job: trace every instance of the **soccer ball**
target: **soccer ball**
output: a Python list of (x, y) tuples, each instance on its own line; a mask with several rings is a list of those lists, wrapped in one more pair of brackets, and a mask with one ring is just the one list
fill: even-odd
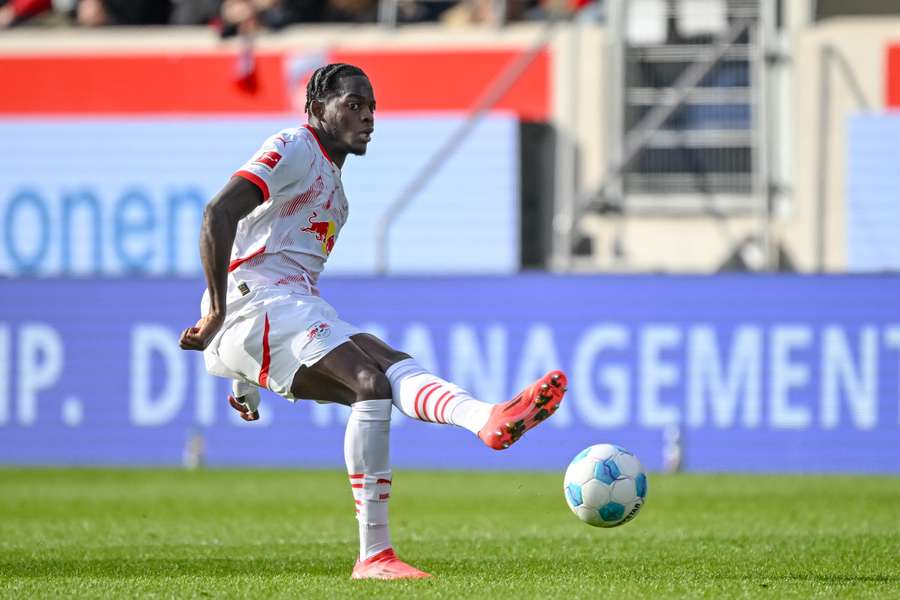
[(566, 470), (564, 482), (564, 493), (568, 505), (578, 518), (587, 524), (598, 527), (614, 527), (632, 520), (643, 506), (647, 491), (647, 479), (640, 462), (634, 454), (618, 446), (607, 444), (596, 444), (585, 449), (575, 456)]

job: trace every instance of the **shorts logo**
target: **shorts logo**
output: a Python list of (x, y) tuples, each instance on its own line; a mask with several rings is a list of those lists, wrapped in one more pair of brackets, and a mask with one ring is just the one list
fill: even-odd
[(281, 159), (282, 155), (275, 151), (268, 151), (263, 153), (252, 162), (268, 167), (270, 170), (275, 168), (278, 163)]
[(331, 333), (331, 326), (327, 323), (319, 321), (315, 323), (307, 329), (307, 336), (309, 340), (318, 339), (326, 339)]

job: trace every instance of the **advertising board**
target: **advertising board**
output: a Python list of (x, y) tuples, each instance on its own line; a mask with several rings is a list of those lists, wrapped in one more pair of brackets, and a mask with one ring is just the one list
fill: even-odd
[[(900, 279), (888, 277), (560, 277), (536, 275), (511, 277), (325, 278), (322, 292), (346, 319), (380, 336), (485, 401), (500, 402), (549, 369), (562, 367), (570, 377), (569, 393), (558, 414), (507, 452), (492, 452), (463, 429), (416, 422), (396, 414), (392, 443), (393, 463), (399, 467), (562, 469), (577, 451), (592, 443), (611, 442), (633, 449), (650, 469), (661, 469), (665, 435), (674, 429), (681, 434), (685, 469), (774, 472), (900, 472)], [(227, 382), (205, 375), (200, 354), (178, 349), (178, 332), (195, 321), (202, 282), (191, 279), (32, 280), (0, 281), (0, 462), (12, 464), (179, 464), (188, 439), (202, 436), (206, 461), (213, 465), (341, 466), (345, 408), (308, 402), (292, 403), (265, 392), (260, 423), (242, 423), (226, 404)]]

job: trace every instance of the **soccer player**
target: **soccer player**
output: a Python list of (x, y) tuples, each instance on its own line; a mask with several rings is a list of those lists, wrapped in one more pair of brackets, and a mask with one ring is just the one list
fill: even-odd
[(351, 408), (344, 441), (344, 454), (357, 512), (361, 547), (351, 577), (389, 579), (429, 577), (396, 557), (387, 525), (392, 476), (389, 461), (389, 428), (392, 405), (413, 419), (464, 427), (493, 449), (504, 449), (557, 410), (565, 391), (566, 375), (552, 371), (507, 402), (495, 405), (479, 401), (462, 389), (426, 371), (414, 359), (338, 318), (336, 311), (318, 295), (317, 279), (348, 216), (348, 205), (341, 182), (341, 170), (348, 154), (364, 155), (374, 130), (375, 97), (370, 81), (361, 69), (347, 64), (331, 64), (316, 70), (307, 87), (308, 125), (284, 130), (266, 140), (255, 156), (242, 166), (206, 208), (200, 238), (200, 251), (208, 288), (201, 303), (201, 319), (181, 334), (181, 348), (202, 351), (209, 373), (234, 380), (230, 404), (248, 421), (258, 420), (259, 388), (266, 388), (290, 400), (303, 399), (341, 403)]

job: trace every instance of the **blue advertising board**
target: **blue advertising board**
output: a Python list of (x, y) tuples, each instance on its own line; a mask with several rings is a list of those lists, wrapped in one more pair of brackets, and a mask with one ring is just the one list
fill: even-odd
[[(685, 469), (703, 471), (900, 473), (900, 278), (865, 276), (806, 277), (752, 276), (680, 277), (635, 276), (621, 277), (526, 275), (512, 277), (324, 278), (323, 293), (345, 319), (368, 329), (486, 401), (500, 402), (549, 369), (560, 367), (570, 375), (570, 390), (558, 414), (506, 452), (493, 452), (465, 430), (414, 421), (397, 414), (392, 427), (392, 457), (396, 467), (563, 469), (572, 456), (588, 444), (610, 441), (634, 450), (650, 470), (661, 468), (664, 430), (681, 431)], [(226, 404), (227, 382), (205, 375), (200, 354), (178, 349), (177, 334), (196, 320), (203, 283), (193, 279), (0, 279), (0, 464), (177, 465), (191, 436), (203, 439), (205, 460), (212, 465), (341, 466), (345, 408), (308, 402), (292, 403), (265, 392), (260, 423), (242, 423)]]

